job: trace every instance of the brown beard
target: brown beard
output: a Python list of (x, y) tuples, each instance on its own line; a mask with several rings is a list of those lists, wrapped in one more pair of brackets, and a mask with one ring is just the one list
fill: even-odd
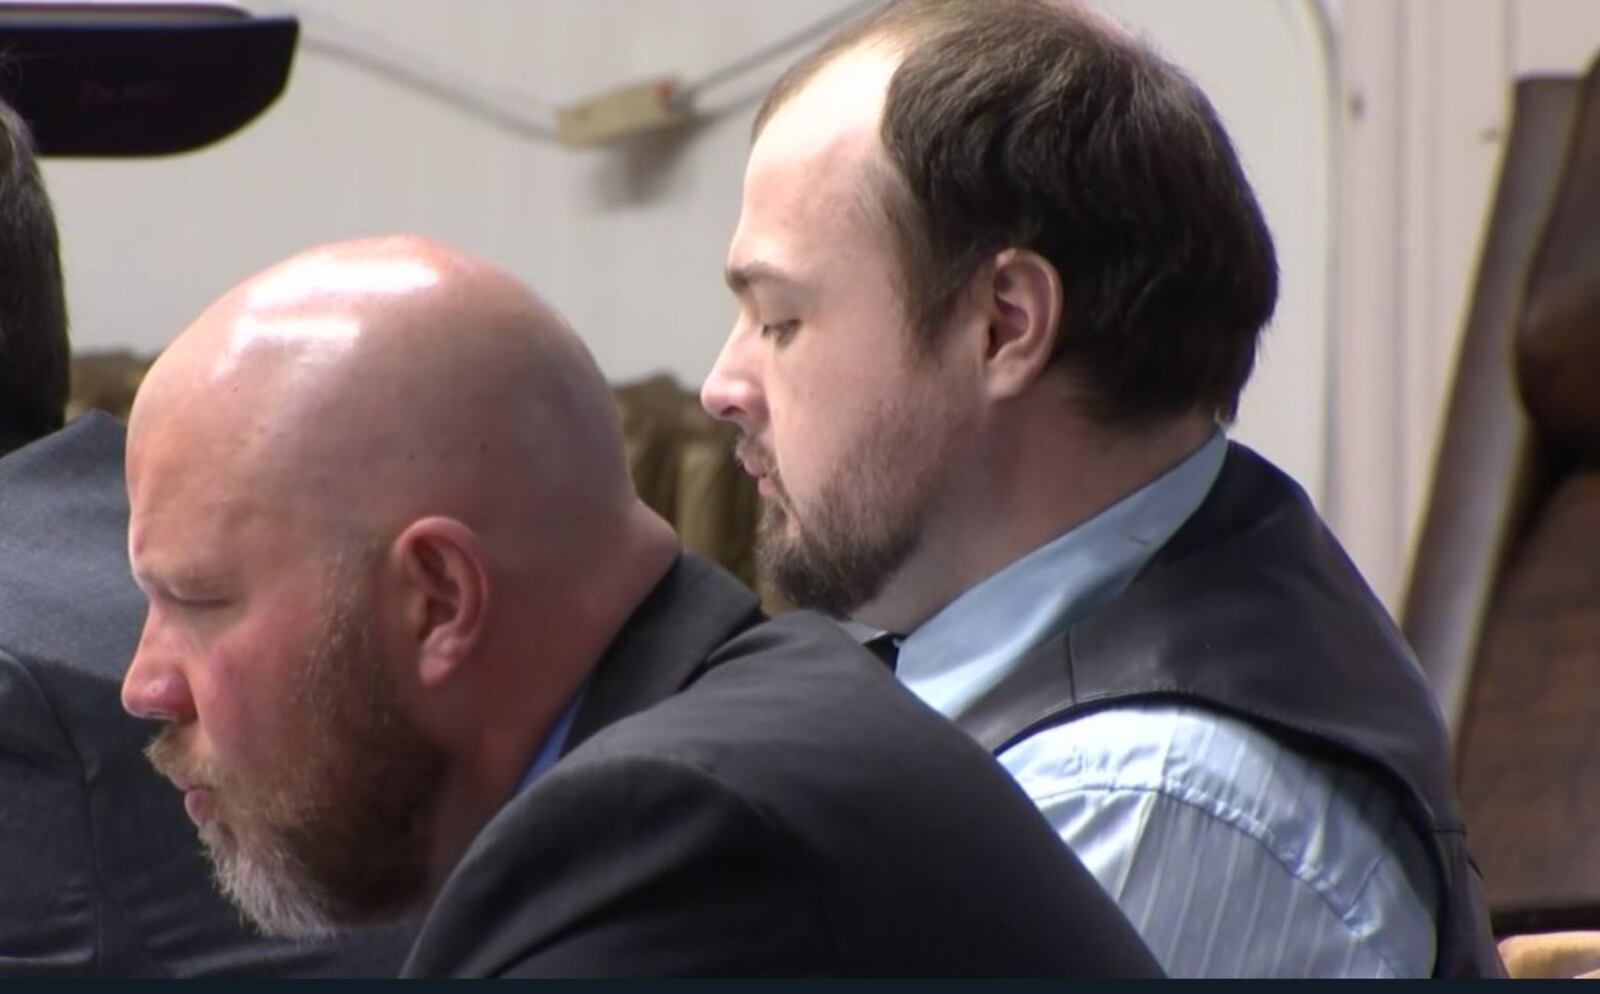
[(890, 527), (877, 535), (870, 534), (842, 508), (842, 499), (830, 496), (831, 486), (804, 523), (791, 535), (792, 513), (778, 476), (769, 476), (776, 496), (763, 504), (759, 523), (757, 555), (760, 574), (788, 603), (843, 619), (876, 597), (914, 549), (920, 537), (919, 523)]
[[(302, 668), (301, 692), (285, 704), (305, 717), (292, 742), (280, 743), (269, 768), (242, 775), (186, 757), (179, 727), (168, 727), (147, 751), (158, 771), (177, 779), (211, 788), (215, 814), (200, 831), (222, 889), (265, 934), (306, 937), (402, 916), (427, 896), (429, 821), (444, 774), (445, 758), (402, 714), (373, 638), (369, 611), (358, 610), (357, 598), (345, 596), (327, 609), (317, 642)], [(337, 592), (359, 590), (358, 581), (334, 585)]]
[[(841, 460), (811, 506), (800, 512), (787, 492), (772, 455), (750, 438), (741, 439), (737, 448), (746, 464), (759, 467), (773, 487), (773, 496), (763, 502), (758, 541), (758, 567), (765, 580), (790, 604), (844, 618), (879, 596), (923, 540), (928, 518), (940, 492), (938, 477), (956, 443), (954, 437), (934, 432), (931, 437), (919, 437), (908, 414), (887, 401), (877, 420), (881, 430), (865, 437)], [(921, 462), (907, 462), (913, 453), (923, 453)]]

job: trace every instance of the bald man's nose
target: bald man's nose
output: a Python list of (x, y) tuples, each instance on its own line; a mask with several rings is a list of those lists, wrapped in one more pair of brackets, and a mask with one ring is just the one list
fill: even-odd
[(178, 666), (154, 649), (151, 625), (147, 621), (134, 655), (125, 674), (121, 689), (121, 699), (124, 710), (136, 717), (179, 723), (193, 720), (195, 716), (194, 703), (187, 682)]
[(702, 386), (700, 394), (701, 405), (707, 413), (719, 419), (733, 422), (748, 428), (751, 421), (763, 413), (764, 399), (741, 333), (736, 330), (728, 339)]

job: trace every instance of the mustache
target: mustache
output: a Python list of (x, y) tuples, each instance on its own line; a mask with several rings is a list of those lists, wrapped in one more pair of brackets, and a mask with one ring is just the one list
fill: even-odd
[(208, 787), (215, 786), (219, 779), (217, 770), (210, 764), (188, 755), (181, 740), (179, 730), (173, 727), (166, 727), (145, 747), (144, 754), (156, 771), (184, 789), (203, 786)]
[(751, 476), (775, 476), (775, 468), (770, 452), (758, 442), (742, 432), (733, 446), (733, 456)]

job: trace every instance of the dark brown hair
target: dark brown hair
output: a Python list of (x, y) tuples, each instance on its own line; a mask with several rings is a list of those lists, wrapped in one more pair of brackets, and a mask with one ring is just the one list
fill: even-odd
[(757, 116), (756, 131), (829, 61), (864, 43), (881, 40), (906, 52), (889, 86), (880, 133), (890, 168), (879, 199), (899, 249), (901, 292), (914, 327), (925, 343), (939, 332), (974, 277), (1004, 248), (1027, 248), (1051, 262), (1063, 281), (1065, 303), (1055, 357), (1088, 386), (1087, 412), (1102, 423), (1133, 426), (1198, 410), (1231, 419), (1253, 365), (1260, 330), (1271, 317), (1277, 296), (1277, 268), (1271, 236), (1228, 137), (1209, 101), (1182, 72), (1090, 11), (1039, 0), (896, 0), (836, 35), (777, 82)]
[(34, 156), (32, 140), (27, 124), (10, 108), (0, 101), (0, 450), (35, 439), (61, 426), (69, 391), (70, 361), (67, 314), (55, 217)]

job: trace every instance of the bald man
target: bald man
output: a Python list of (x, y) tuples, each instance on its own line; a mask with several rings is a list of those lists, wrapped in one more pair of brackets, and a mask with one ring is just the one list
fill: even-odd
[(145, 607), (126, 561), (127, 506), (123, 482), (124, 426), (98, 411), (63, 427), (72, 355), (54, 212), (25, 122), (0, 101), (0, 472), (0, 977), (174, 978), (393, 975), (410, 943), (411, 931), (403, 927), (321, 943), (271, 941), (254, 932), (217, 892), (178, 799), (140, 756), (154, 729), (122, 712), (117, 691), (139, 631)]
[(902, 974), (1155, 975), (1154, 963), (1115, 908), (985, 753), (898, 687), (889, 672), (824, 619), (802, 613), (765, 623), (752, 596), (716, 568), (682, 551), (669, 527), (633, 496), (609, 389), (582, 344), (554, 313), (507, 274), (433, 243), (404, 237), (336, 245), (302, 254), (230, 291), (179, 337), (150, 372), (131, 414), (127, 461), (131, 562), (150, 609), (122, 694), (129, 711), (165, 722), (150, 759), (179, 788), (228, 894), (268, 933), (311, 936), (432, 906), (405, 970), (410, 975)]

